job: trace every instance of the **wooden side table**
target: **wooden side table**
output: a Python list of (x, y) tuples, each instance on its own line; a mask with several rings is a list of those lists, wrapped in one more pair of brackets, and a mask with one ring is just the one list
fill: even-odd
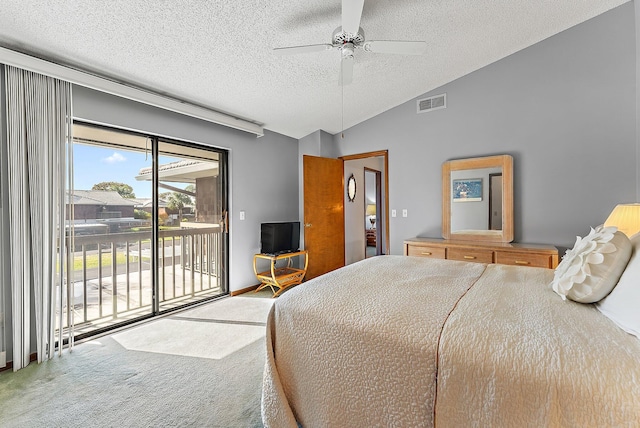
[[(264, 254), (255, 254), (253, 260), (253, 266), (256, 277), (262, 284), (254, 291), (258, 292), (266, 287), (270, 287), (273, 293), (274, 298), (281, 294), (287, 288), (301, 283), (305, 276), (308, 264), (308, 252), (305, 250), (294, 252), (276, 255)], [(270, 260), (270, 270), (258, 273), (257, 264), (258, 259)], [(304, 267), (300, 269), (292, 267), (292, 259), (299, 256), (304, 257)], [(276, 263), (280, 260), (287, 260), (287, 265), (284, 267), (277, 268)]]

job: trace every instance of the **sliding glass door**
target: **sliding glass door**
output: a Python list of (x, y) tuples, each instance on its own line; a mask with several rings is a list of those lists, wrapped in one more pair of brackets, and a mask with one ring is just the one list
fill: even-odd
[(66, 233), (69, 246), (67, 264), (72, 272), (68, 294), (74, 310), (73, 321), (63, 326), (67, 334), (79, 338), (120, 325), (227, 293), (227, 236), (224, 224), (227, 200), (226, 152), (186, 143), (96, 126), (76, 123), (74, 127), (73, 169), (73, 184), (68, 191), (67, 214), (73, 221), (73, 228)]
[(179, 306), (184, 302), (198, 300), (199, 296), (222, 295), (226, 290), (224, 276), (226, 272), (224, 266), (226, 258), (226, 233), (224, 229), (225, 195), (224, 182), (224, 153), (185, 146), (160, 140), (158, 146), (158, 159), (157, 176), (159, 224), (157, 253), (159, 304), (160, 311)]

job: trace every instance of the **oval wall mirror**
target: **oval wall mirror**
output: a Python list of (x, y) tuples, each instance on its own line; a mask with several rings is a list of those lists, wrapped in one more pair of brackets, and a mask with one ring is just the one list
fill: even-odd
[(347, 194), (349, 202), (354, 202), (356, 194), (356, 182), (355, 178), (353, 174), (351, 174), (347, 182)]
[(442, 169), (443, 210), (442, 225), (442, 234), (445, 239), (456, 240), (506, 242), (512, 242), (514, 233), (513, 216), (513, 158), (509, 155), (494, 156), (453, 160), (444, 163)]

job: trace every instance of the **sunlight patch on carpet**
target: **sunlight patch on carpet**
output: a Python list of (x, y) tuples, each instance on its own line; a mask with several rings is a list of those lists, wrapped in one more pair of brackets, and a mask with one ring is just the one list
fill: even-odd
[(266, 322), (269, 311), (275, 300), (270, 298), (255, 298), (240, 296), (221, 299), (213, 303), (193, 308), (179, 313), (182, 316), (189, 316), (194, 318), (256, 322)]
[(222, 299), (168, 316), (113, 335), (113, 339), (129, 350), (220, 360), (258, 340), (264, 340), (266, 319), (274, 299), (232, 297)]
[(265, 337), (265, 328), (261, 326), (208, 322), (201, 322), (197, 320), (174, 319), (166, 318), (111, 336), (128, 350), (166, 354), (219, 360), (228, 356), (248, 345)]

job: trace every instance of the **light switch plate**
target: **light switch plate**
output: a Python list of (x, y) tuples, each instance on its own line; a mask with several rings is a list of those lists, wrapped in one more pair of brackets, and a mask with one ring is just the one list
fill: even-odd
[(245, 211), (240, 211), (239, 216), (240, 216), (240, 220), (245, 220)]
[(391, 212), (391, 217), (396, 217), (397, 215), (397, 211), (394, 209), (392, 209)]
[(408, 217), (408, 211), (407, 209), (403, 209), (402, 212), (402, 216), (404, 217)]

